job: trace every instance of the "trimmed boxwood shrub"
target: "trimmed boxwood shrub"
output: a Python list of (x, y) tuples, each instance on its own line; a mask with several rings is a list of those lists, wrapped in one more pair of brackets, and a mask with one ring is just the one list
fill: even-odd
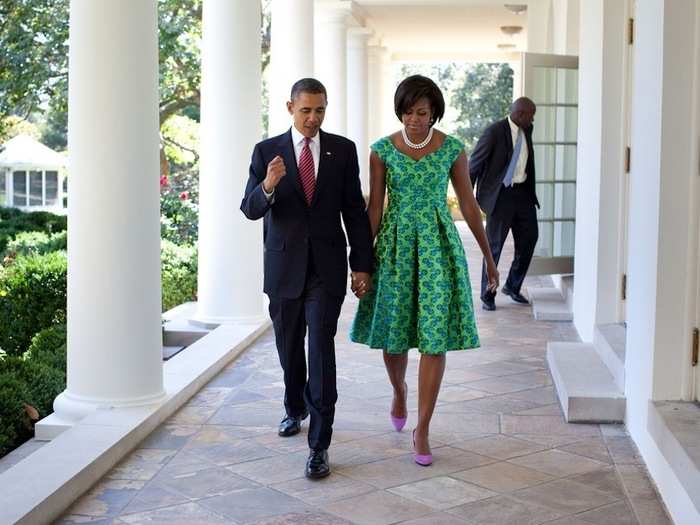
[(45, 329), (41, 331), (33, 337), (29, 348), (23, 357), (26, 360), (47, 365), (65, 373), (66, 371), (66, 347), (67, 333), (65, 324), (60, 324)]
[(0, 373), (0, 458), (31, 436), (32, 432), (32, 425), (24, 406), (29, 398), (29, 392), (27, 386), (12, 373)]
[(43, 232), (33, 231), (18, 233), (12, 240), (8, 241), (3, 258), (15, 258), (19, 256), (43, 254), (55, 251), (63, 251), (67, 250), (67, 231), (50, 234)]
[(66, 313), (67, 261), (65, 252), (53, 252), (48, 254), (19, 257), (10, 265), (0, 269), (0, 348), (11, 355), (22, 355), (28, 348), (33, 336), (40, 331), (55, 324), (65, 323)]
[(48, 212), (39, 211), (35, 212), (23, 212), (17, 209), (9, 208), (0, 208), (0, 253), (4, 252), (8, 241), (15, 237), (19, 232), (35, 231), (39, 231), (47, 233), (55, 233), (67, 230), (67, 217), (62, 215), (58, 215)]
[(166, 311), (182, 303), (195, 300), (197, 289), (197, 253), (196, 248), (189, 246), (179, 246), (167, 240), (161, 240), (162, 308)]

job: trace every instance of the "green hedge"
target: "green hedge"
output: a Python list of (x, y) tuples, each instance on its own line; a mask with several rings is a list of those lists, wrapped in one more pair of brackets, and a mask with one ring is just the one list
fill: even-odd
[(13, 449), (32, 435), (32, 423), (23, 407), (30, 395), (26, 384), (10, 373), (0, 373), (0, 457)]
[(66, 388), (66, 375), (64, 371), (56, 369), (44, 363), (6, 355), (0, 362), (0, 427), (0, 454), (15, 447), (31, 436), (32, 428), (32, 423), (25, 408), (25, 404), (30, 406), (37, 410), (39, 419), (49, 415), (53, 410), (53, 400)]
[(37, 212), (23, 212), (14, 208), (0, 208), (0, 253), (5, 251), (7, 243), (19, 233), (31, 231), (38, 231), (48, 233), (55, 233), (67, 230), (67, 217), (62, 215), (58, 215), (48, 212), (39, 211)]
[(166, 311), (182, 303), (195, 300), (197, 289), (197, 253), (196, 248), (189, 246), (179, 246), (167, 240), (161, 240), (161, 247), (162, 304), (162, 310)]
[(30, 361), (44, 364), (66, 373), (66, 343), (67, 335), (65, 323), (59, 325), (55, 325), (41, 331), (33, 337), (29, 348), (22, 358)]
[(25, 255), (38, 255), (56, 251), (63, 251), (67, 250), (67, 231), (50, 234), (43, 232), (33, 231), (18, 233), (12, 240), (8, 241), (3, 258), (13, 258)]
[(21, 355), (27, 350), (33, 336), (46, 327), (65, 322), (66, 310), (67, 260), (65, 252), (55, 252), (47, 254), (19, 257), (9, 266), (0, 268), (0, 348), (11, 355)]

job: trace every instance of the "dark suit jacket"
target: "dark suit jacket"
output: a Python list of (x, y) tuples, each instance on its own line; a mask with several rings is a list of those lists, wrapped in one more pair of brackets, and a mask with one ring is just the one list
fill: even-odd
[[(342, 218), (350, 245), (350, 266), (353, 271), (373, 272), (373, 251), (370, 226), (360, 185), (357, 153), (354, 143), (343, 137), (320, 131), (320, 151), (319, 166), (312, 206), (307, 205), (299, 178), (290, 129), (287, 133), (259, 142), (253, 150), (248, 182), (240, 208), (250, 220), (264, 219), (264, 292), (274, 297), (287, 298), (298, 298), (303, 292), (306, 278), (310, 244), (315, 268), (329, 294), (344, 297), (347, 288), (348, 262), (346, 237), (340, 222)], [(266, 175), (268, 163), (279, 154), (284, 159), (286, 174), (275, 189), (273, 202), (268, 202), (261, 185)]]
[[(479, 140), (469, 160), (469, 166), (472, 185), (477, 187), (476, 198), (481, 208), (488, 216), (493, 213), (500, 192), (503, 187), (503, 181), (513, 153), (513, 146), (510, 126), (507, 118), (493, 124), (486, 129)], [(525, 134), (528, 151), (528, 159), (526, 165), (526, 170), (527, 177), (524, 183), (533, 204), (539, 207), (539, 203), (536, 196), (534, 151), (532, 144), (532, 127), (523, 130)]]

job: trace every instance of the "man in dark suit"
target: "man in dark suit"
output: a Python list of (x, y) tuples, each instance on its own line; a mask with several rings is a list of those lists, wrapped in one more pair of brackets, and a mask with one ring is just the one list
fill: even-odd
[[(348, 261), (346, 236), (341, 225), (341, 216), (349, 242), (352, 290), (359, 298), (370, 289), (373, 260), (371, 232), (360, 183), (356, 147), (349, 139), (320, 131), (327, 103), (326, 89), (316, 79), (302, 79), (294, 84), (287, 107), (293, 118), (293, 126), (285, 133), (258, 143), (253, 151), (248, 182), (240, 209), (251, 220), (264, 219), (264, 291), (270, 298), (269, 312), (272, 319), (280, 362), (284, 372), (286, 414), (279, 426), (279, 435), (284, 437), (299, 433), (302, 419), (311, 414), (308, 438), (310, 453), (304, 473), (308, 478), (322, 478), (330, 473), (327, 449), (330, 445), (335, 406), (337, 398), (334, 337), (347, 286)], [(304, 343), (308, 327), (308, 380)]]
[[(517, 303), (528, 304), (528, 300), (519, 292), (528, 270), (538, 238), (538, 228), (536, 208), (540, 206), (536, 195), (534, 153), (532, 143), (532, 133), (536, 105), (529, 99), (523, 96), (512, 103), (510, 116), (487, 127), (479, 140), (470, 158), (469, 166), (472, 185), (477, 187), (476, 198), (487, 217), (486, 232), (494, 260), (498, 263), (503, 246), (509, 231), (513, 234), (515, 252), (509, 274), (502, 291)], [(481, 300), (484, 310), (495, 310), (495, 291), (488, 290), (488, 279), (484, 265), (482, 272)]]

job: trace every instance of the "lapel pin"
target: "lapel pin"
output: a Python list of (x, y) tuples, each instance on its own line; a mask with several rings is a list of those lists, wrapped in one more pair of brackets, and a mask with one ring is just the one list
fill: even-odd
[(325, 152), (327, 156), (330, 156), (331, 154), (331, 152), (329, 151), (327, 151)]

